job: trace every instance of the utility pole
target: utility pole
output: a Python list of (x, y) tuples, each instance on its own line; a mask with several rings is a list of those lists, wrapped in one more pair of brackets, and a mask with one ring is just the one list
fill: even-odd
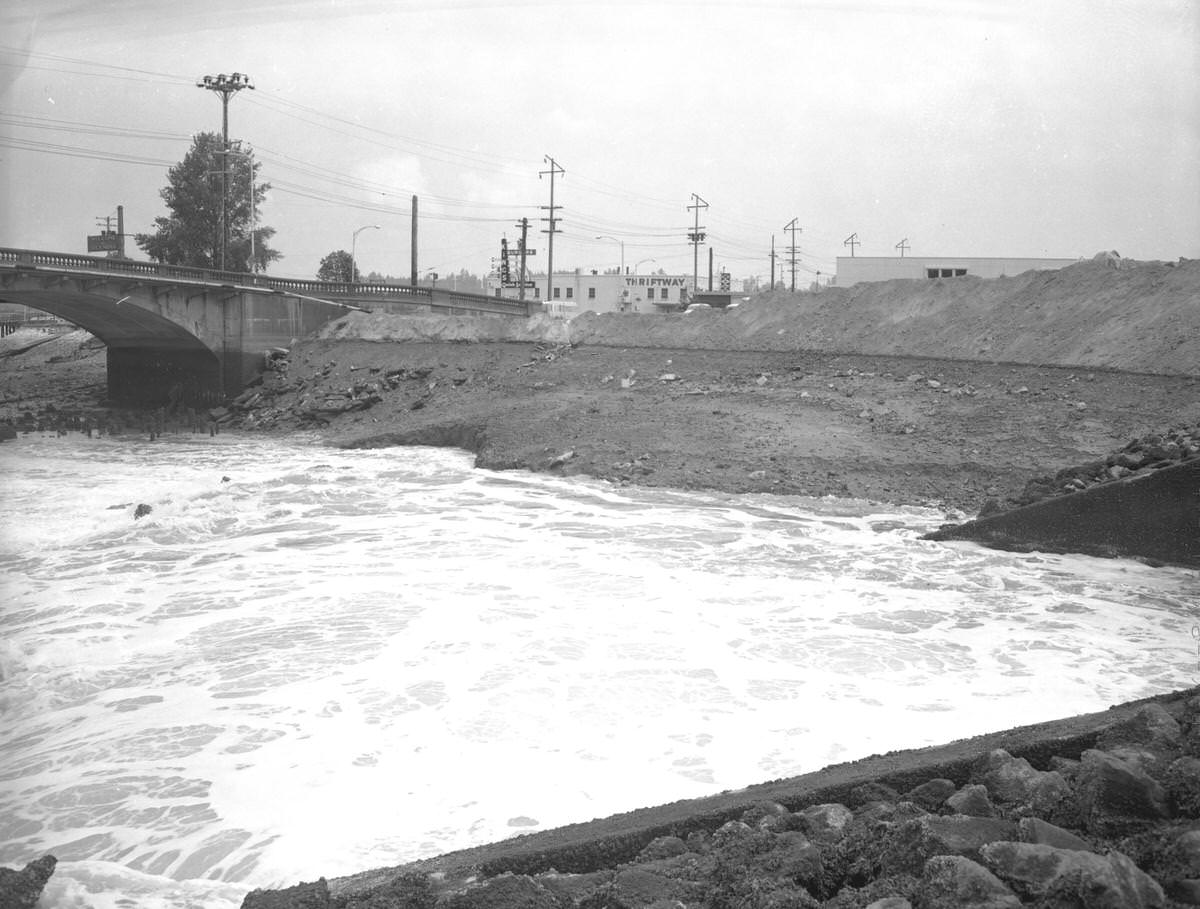
[(418, 197), (414, 194), (412, 197), (411, 214), (411, 275), (410, 282), (412, 287), (417, 287), (418, 279)]
[(221, 94), (222, 101), (222, 132), (223, 142), (221, 154), (222, 158), (222, 189), (221, 198), (219, 259), (218, 268), (223, 271), (225, 267), (225, 256), (228, 239), (227, 220), (228, 168), (225, 158), (229, 151), (228, 106), (230, 96), (245, 88), (255, 89), (248, 75), (236, 72), (229, 76), (222, 73), (215, 76), (204, 76), (195, 86)]
[(519, 254), (519, 292), (518, 299), (523, 302), (525, 298), (526, 266), (527, 233), (528, 229), (528, 217), (523, 217), (518, 225), (521, 229), (521, 234)]
[[(247, 160), (249, 189), (250, 213), (249, 263), (250, 273), (256, 273), (256, 248), (255, 244), (256, 220), (256, 205), (253, 156), (252, 151), (248, 153), (229, 150), (227, 154)], [(241, 148), (240, 139), (236, 144)], [(223, 172), (227, 171), (227, 167)]]
[(907, 239), (907, 237), (896, 244), (895, 248), (900, 249), (900, 257), (903, 258), (905, 251), (909, 246)]
[(708, 249), (709, 256), (708, 269), (707, 290), (711, 293), (713, 289), (713, 265), (714, 249), (710, 246)]
[(844, 245), (848, 245), (851, 250), (851, 256), (853, 259), (855, 252), (855, 246), (860, 244), (856, 233), (854, 233), (844, 241)]
[(789, 261), (791, 266), (791, 292), (795, 294), (796, 288), (796, 265), (799, 263), (796, 255), (796, 244), (795, 235), (797, 231), (804, 230), (796, 225), (797, 219), (794, 218), (782, 229), (791, 231), (791, 253)]
[(541, 220), (549, 221), (549, 229), (541, 232), (549, 234), (547, 281), (547, 292), (546, 303), (550, 304), (552, 300), (553, 272), (553, 252), (554, 234), (559, 231), (556, 227), (556, 210), (562, 207), (554, 204), (555, 174), (566, 174), (551, 156), (545, 156), (545, 160), (549, 162), (550, 170), (539, 172), (539, 178), (548, 173), (550, 177), (550, 205), (540, 207), (549, 210), (549, 217)]
[[(102, 247), (105, 251), (107, 257), (112, 257), (114, 251), (107, 246), (111, 242), (112, 230), (112, 215), (96, 216), (96, 224), (101, 230), (101, 239)], [(118, 240), (118, 244), (124, 241)], [(89, 249), (92, 248), (89, 241)], [(118, 226), (118, 230), (122, 229)]]
[(772, 234), (771, 240), (770, 263), (771, 263), (770, 282), (770, 289), (775, 290), (775, 260), (776, 256), (775, 247), (775, 239)]
[(698, 251), (699, 245), (705, 238), (705, 234), (701, 232), (701, 226), (699, 222), (699, 213), (702, 208), (707, 209), (710, 205), (693, 192), (692, 197), (694, 203), (686, 207), (695, 212), (695, 219), (694, 230), (687, 235), (694, 248), (693, 289), (693, 295), (698, 289)]

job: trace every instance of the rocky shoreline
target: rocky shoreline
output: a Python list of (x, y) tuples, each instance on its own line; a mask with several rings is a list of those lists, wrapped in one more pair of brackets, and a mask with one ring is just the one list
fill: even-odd
[[(781, 781), (739, 795), (750, 806), (720, 809), (712, 799), (690, 805), (665, 806), (623, 835), (594, 822), (588, 832), (552, 848), (538, 847), (538, 836), (480, 849), (342, 881), (317, 881), (278, 891), (257, 891), (247, 896), (242, 909), (482, 909), (486, 907), (529, 907), (533, 909), (733, 909), (996, 909), (1090, 907), (1149, 909), (1200, 905), (1200, 688), (1136, 703), (1082, 731), (1068, 722), (1012, 732), (1010, 750), (989, 742), (885, 756), (891, 770), (865, 780), (837, 767), (818, 773), (828, 784), (815, 790)], [(738, 792), (723, 799), (736, 806)]]

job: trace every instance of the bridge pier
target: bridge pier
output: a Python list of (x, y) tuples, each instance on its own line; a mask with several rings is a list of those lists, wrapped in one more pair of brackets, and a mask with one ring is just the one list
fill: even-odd
[(221, 366), (210, 350), (136, 347), (132, 348), (109, 347), (107, 353), (107, 391), (109, 400), (132, 406), (159, 407), (177, 404), (190, 407), (210, 407), (219, 403), (228, 394), (223, 387)]

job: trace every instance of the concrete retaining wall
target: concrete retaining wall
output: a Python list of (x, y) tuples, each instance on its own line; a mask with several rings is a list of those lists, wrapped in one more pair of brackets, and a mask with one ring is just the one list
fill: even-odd
[(1200, 568), (1200, 459), (1193, 459), (1174, 466), (1044, 500), (1011, 511), (944, 528), (925, 536), (933, 540), (969, 540), (996, 548), (1020, 551), (1070, 552), (1107, 557), (1138, 558), (1151, 563)]

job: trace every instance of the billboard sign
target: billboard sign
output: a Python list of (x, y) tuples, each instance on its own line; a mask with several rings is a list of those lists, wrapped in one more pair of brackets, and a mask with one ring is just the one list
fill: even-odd
[(87, 246), (88, 252), (116, 252), (120, 250), (120, 237), (115, 231), (105, 231), (98, 235), (89, 235), (87, 238)]

